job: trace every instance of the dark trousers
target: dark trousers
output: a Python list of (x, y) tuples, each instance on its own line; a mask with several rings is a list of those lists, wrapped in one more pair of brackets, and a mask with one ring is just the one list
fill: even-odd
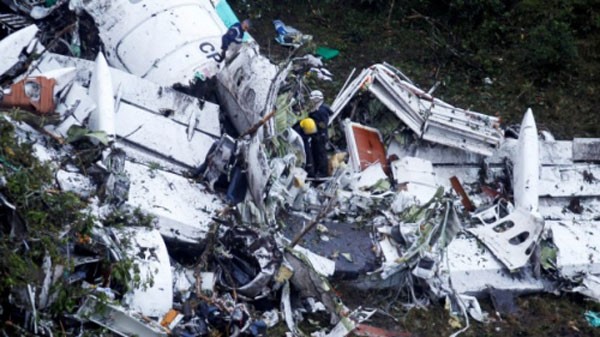
[(328, 160), (326, 150), (327, 136), (320, 133), (303, 137), (305, 145), (306, 161), (305, 169), (307, 172), (308, 177), (324, 177), (328, 176)]
[(328, 176), (328, 159), (326, 150), (326, 146), (328, 139), (326, 135), (320, 132), (312, 136), (311, 148), (314, 165), (315, 177), (324, 177)]

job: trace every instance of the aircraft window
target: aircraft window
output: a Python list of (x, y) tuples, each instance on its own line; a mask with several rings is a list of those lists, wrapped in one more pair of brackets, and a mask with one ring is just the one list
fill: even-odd
[(250, 106), (254, 107), (255, 103), (256, 95), (254, 90), (250, 88), (246, 90), (245, 91), (243, 95), (243, 101), (247, 103)]

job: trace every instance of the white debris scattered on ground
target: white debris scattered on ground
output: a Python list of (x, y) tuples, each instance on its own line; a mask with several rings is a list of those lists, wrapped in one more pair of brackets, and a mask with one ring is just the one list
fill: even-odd
[[(2, 308), (25, 313), (13, 322), (23, 332), (68, 330), (68, 335), (78, 335), (95, 324), (122, 336), (207, 336), (211, 333), (262, 337), (274, 325), (286, 326), (292, 335), (302, 334), (299, 323), (317, 313), (329, 317), (315, 336), (348, 336), (377, 310), (346, 307), (330, 283), (338, 282), (352, 289), (399, 288), (409, 295), (398, 300), (408, 305), (446, 298), (478, 321), (486, 319), (474, 296), (485, 296), (491, 289), (516, 293), (573, 291), (600, 301), (600, 240), (595, 238), (600, 204), (598, 139), (555, 140), (549, 133), (538, 134), (532, 110), (526, 111), (517, 140), (505, 136), (496, 117), (457, 108), (416, 87), (399, 70), (387, 64), (375, 64), (348, 81), (332, 105), (329, 127), (345, 137), (329, 140), (334, 144), (329, 178), (311, 178), (304, 169), (306, 157), (302, 138), (292, 128), (310, 109), (304, 88), (284, 85), (286, 81), (303, 81), (290, 71), (294, 62), (314, 61), (312, 55), (276, 65), (263, 56), (251, 38), (221, 60), (220, 39), (228, 26), (237, 20), (227, 2), (201, 0), (167, 2), (106, 0), (90, 2), (70, 1), (72, 10), (87, 12), (98, 28), (105, 52), (81, 49), (87, 59), (55, 53), (32, 24), (0, 40), (1, 123), (12, 136), (52, 172), (50, 180), (25, 195), (72, 195), (86, 206), (77, 213), (91, 215), (85, 226), (66, 215), (49, 249), (44, 254), (42, 265), (33, 266), (42, 280), (28, 280), (9, 289), (15, 301), (0, 300)], [(9, 155), (0, 162), (0, 210), (8, 217), (3, 229), (19, 247), (36, 245), (22, 215), (29, 203), (16, 204), (10, 189), (17, 174), (33, 171)], [(49, 315), (46, 310), (66, 297), (73, 296), (69, 314)], [(379, 101), (383, 107), (376, 112), (358, 104), (359, 98)], [(41, 18), (67, 7), (51, 7), (28, 14)], [(373, 125), (365, 125), (360, 116), (372, 116)], [(30, 64), (22, 61), (34, 54), (40, 55)]]

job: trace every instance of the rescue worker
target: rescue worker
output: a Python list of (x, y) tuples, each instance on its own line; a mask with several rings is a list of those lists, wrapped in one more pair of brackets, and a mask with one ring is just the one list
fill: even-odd
[(332, 111), (328, 106), (324, 104), (324, 97), (322, 92), (318, 90), (315, 90), (310, 93), (310, 102), (313, 106), (312, 110), (309, 114), (309, 117), (314, 120), (317, 129), (311, 140), (311, 148), (313, 157), (315, 172), (315, 177), (319, 178), (328, 176), (328, 159), (326, 150), (326, 146), (328, 142), (328, 133), (327, 128)]
[(312, 106), (312, 110), (306, 118), (297, 123), (293, 126), (294, 130), (300, 134), (303, 140), (306, 156), (306, 164), (305, 169), (309, 177), (314, 178), (328, 177), (328, 159), (326, 151), (326, 147), (328, 140), (327, 127), (331, 111), (328, 106), (323, 104), (324, 101), (322, 92), (316, 90), (311, 92), (310, 97), (310, 103)]
[(244, 32), (247, 32), (250, 28), (251, 24), (249, 19), (246, 19), (241, 22), (242, 23), (238, 22), (229, 27), (226, 33), (222, 36), (221, 55), (221, 61), (225, 60), (226, 53), (230, 45), (233, 43), (240, 45), (243, 42)]
[(293, 128), (301, 137), (303, 141), (304, 145), (305, 155), (306, 162), (305, 167), (308, 177), (315, 177), (315, 169), (313, 151), (313, 137), (317, 132), (317, 126), (315, 122), (312, 118), (305, 118), (294, 125)]

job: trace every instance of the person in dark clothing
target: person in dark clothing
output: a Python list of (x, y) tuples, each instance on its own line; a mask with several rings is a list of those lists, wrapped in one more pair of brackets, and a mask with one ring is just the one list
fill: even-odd
[(309, 117), (315, 121), (317, 129), (316, 132), (311, 138), (311, 150), (314, 163), (315, 177), (319, 178), (328, 176), (328, 160), (326, 148), (328, 140), (328, 134), (327, 130), (329, 119), (332, 114), (331, 108), (324, 104), (324, 97), (321, 91), (315, 90), (310, 93), (310, 100), (313, 105), (313, 111), (309, 113)]
[(313, 138), (317, 132), (317, 128), (316, 124), (314, 120), (310, 118), (305, 118), (294, 125), (293, 128), (301, 137), (303, 141), (304, 145), (305, 155), (305, 168), (308, 177), (315, 177), (315, 169), (313, 151)]
[(328, 159), (326, 149), (328, 139), (327, 128), (330, 117), (332, 113), (329, 107), (323, 104), (323, 95), (320, 91), (316, 90), (310, 93), (310, 101), (313, 108), (308, 117), (295, 124), (293, 128), (303, 139), (306, 157), (306, 162), (305, 169), (309, 177), (314, 178), (328, 177)]
[(250, 20), (246, 19), (241, 22), (242, 23), (238, 22), (232, 25), (222, 37), (221, 54), (221, 60), (225, 60), (226, 53), (229, 47), (233, 43), (240, 44), (243, 42), (244, 32), (247, 32), (250, 28)]

